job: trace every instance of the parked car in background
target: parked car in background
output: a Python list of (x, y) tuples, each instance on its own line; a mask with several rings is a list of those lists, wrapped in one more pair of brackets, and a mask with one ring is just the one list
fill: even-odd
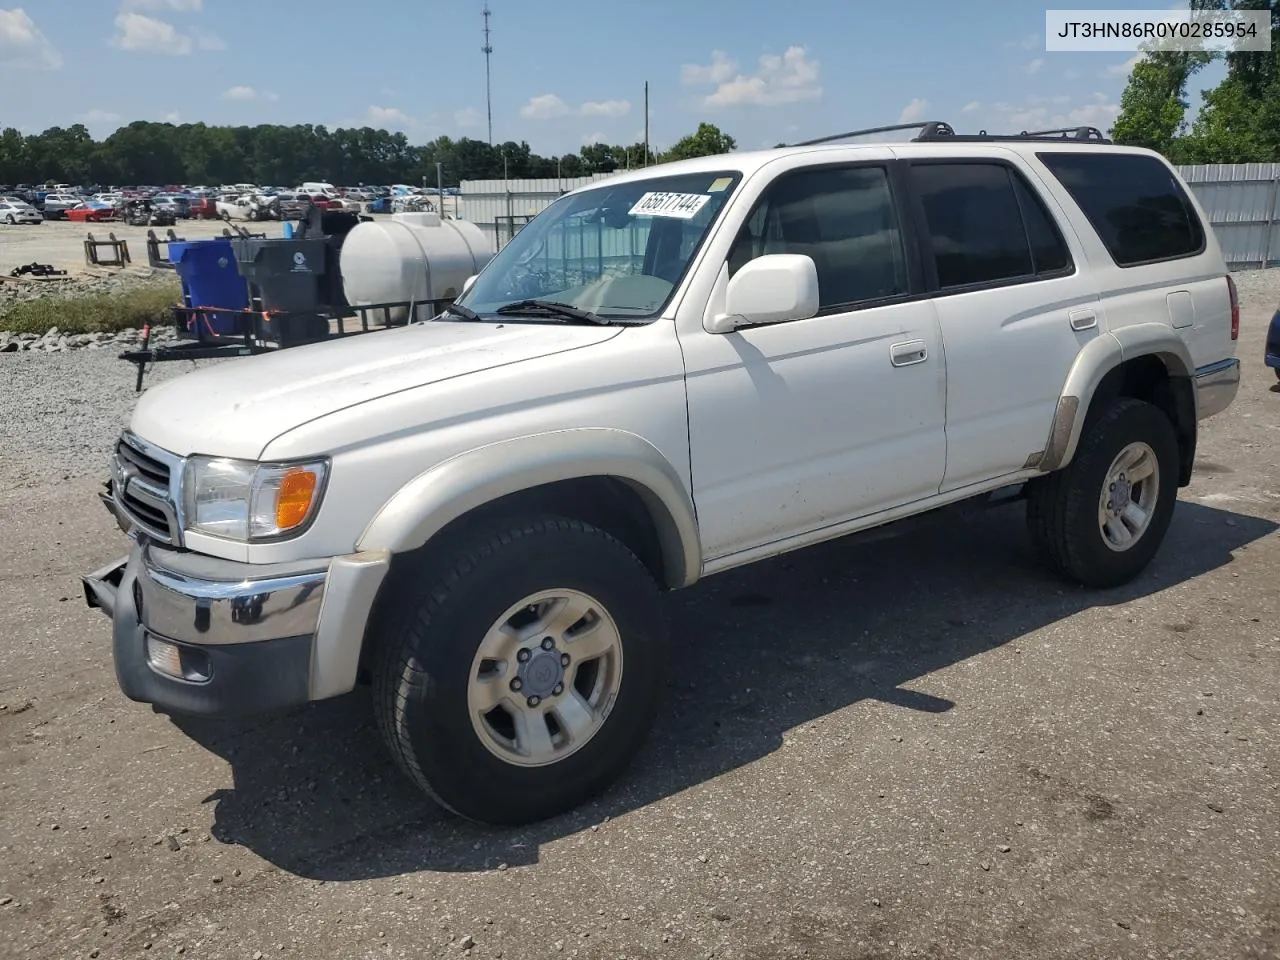
[(24, 201), (13, 197), (0, 199), (0, 222), (9, 225), (16, 225), (20, 223), (33, 224), (43, 223), (43, 217), (40, 212)]
[(176, 219), (188, 219), (191, 215), (191, 204), (189, 199), (171, 194), (159, 194), (152, 198), (153, 208), (164, 209), (172, 213)]
[(1265, 353), (1265, 362), (1268, 367), (1272, 368), (1277, 377), (1280, 378), (1280, 307), (1279, 305), (1271, 320), (1266, 338)]
[(67, 211), (83, 202), (83, 197), (69, 193), (50, 192), (45, 195), (42, 203), (45, 219), (61, 219), (65, 217)]
[(65, 211), (65, 217), (74, 222), (99, 222), (120, 219), (120, 211), (116, 205), (103, 201), (91, 199), (84, 201)]

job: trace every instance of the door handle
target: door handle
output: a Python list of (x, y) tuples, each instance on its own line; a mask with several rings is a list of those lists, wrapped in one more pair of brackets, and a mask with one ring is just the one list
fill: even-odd
[(1081, 331), (1093, 328), (1097, 326), (1097, 320), (1095, 312), (1090, 309), (1073, 310), (1069, 314), (1069, 322), (1073, 330), (1077, 331)]
[(927, 358), (927, 348), (924, 340), (914, 340), (892, 344), (890, 348), (892, 366), (901, 367), (924, 362)]

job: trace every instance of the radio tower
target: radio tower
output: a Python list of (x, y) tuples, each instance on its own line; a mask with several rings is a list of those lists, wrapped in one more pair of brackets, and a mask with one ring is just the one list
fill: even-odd
[(486, 93), (488, 124), (488, 142), (491, 147), (493, 142), (490, 60), (493, 48), (490, 42), (490, 23), (491, 11), (486, 0), (483, 12), (484, 22), (484, 34), (485, 42), (482, 51), (485, 55), (486, 61)]

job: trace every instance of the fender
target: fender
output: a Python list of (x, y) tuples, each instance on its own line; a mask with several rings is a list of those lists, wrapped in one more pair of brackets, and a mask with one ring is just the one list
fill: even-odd
[(674, 586), (689, 586), (699, 578), (703, 558), (693, 500), (676, 470), (655, 446), (635, 434), (613, 428), (579, 428), (536, 434), (493, 443), (457, 455), (434, 466), (405, 484), (374, 516), (359, 539), (358, 551), (385, 550), (396, 554), (421, 547), (448, 524), (471, 511), (504, 496), (558, 481), (607, 476), (627, 483), (638, 493), (655, 525), (665, 567)]
[(1056, 470), (1070, 461), (1078, 445), (1094, 393), (1105, 376), (1120, 364), (1141, 356), (1153, 355), (1159, 358), (1172, 376), (1191, 377), (1193, 366), (1187, 346), (1178, 333), (1165, 324), (1152, 322), (1122, 326), (1092, 340), (1080, 351), (1069, 372), (1058, 402), (1045, 452), (1035, 466), (1045, 472)]

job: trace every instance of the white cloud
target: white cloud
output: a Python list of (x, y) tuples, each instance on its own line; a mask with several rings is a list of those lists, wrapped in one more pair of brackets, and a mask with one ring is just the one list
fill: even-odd
[(621, 117), (625, 115), (632, 109), (629, 101), (622, 99), (614, 99), (612, 100), (583, 102), (578, 111), (584, 116)]
[(702, 98), (701, 105), (707, 108), (719, 108), (744, 105), (773, 106), (821, 99), (824, 91), (820, 83), (820, 63), (809, 58), (806, 47), (792, 45), (782, 54), (765, 54), (759, 57), (756, 72), (749, 75), (739, 72), (737, 64), (721, 51), (714, 51), (709, 65), (683, 65), (681, 73), (682, 82), (687, 85), (715, 85), (716, 89)]
[(719, 85), (731, 79), (737, 70), (737, 65), (724, 51), (714, 50), (711, 56), (711, 63), (707, 65), (684, 65), (681, 69), (681, 82), (686, 85)]
[(118, 124), (122, 118), (120, 114), (101, 109), (96, 108), (88, 111), (76, 117), (79, 121), (89, 125), (98, 126), (113, 124)]
[(63, 59), (22, 7), (11, 9), (0, 9), (0, 67), (7, 66), (42, 69), (59, 69), (63, 64)]
[(1067, 108), (1069, 98), (1054, 97), (1052, 102), (1059, 108), (1054, 110), (1031, 99), (1019, 106), (1006, 103), (992, 104), (991, 108), (999, 117), (998, 123), (991, 125), (1020, 130), (1071, 127), (1087, 125), (1096, 127), (1104, 131), (1111, 126), (1119, 112), (1119, 104), (1111, 101), (1106, 94), (1094, 93), (1088, 102)]
[(602, 132), (597, 132), (583, 136), (582, 141), (583, 145), (589, 145), (597, 143), (609, 143), (609, 139), (608, 135)]
[(371, 125), (379, 127), (402, 127), (411, 123), (411, 119), (399, 108), (371, 105), (366, 112), (366, 119)]
[(179, 111), (170, 111), (162, 116), (162, 122), (176, 124), (181, 122), (181, 115)]
[(923, 119), (928, 105), (926, 100), (919, 98), (914, 98), (902, 109), (899, 119), (899, 123), (912, 123)]
[(202, 0), (123, 0), (121, 6), (122, 10), (169, 10), (177, 12), (194, 12), (202, 10)]
[(1132, 57), (1122, 63), (1108, 66), (1103, 72), (1103, 77), (1123, 77), (1127, 78), (1141, 57), (1142, 53), (1135, 53)]
[(520, 108), (520, 115), (526, 119), (542, 120), (560, 118), (570, 113), (570, 108), (564, 100), (553, 92), (533, 97)]
[(225, 91), (221, 95), (223, 99), (239, 101), (246, 101), (256, 99), (258, 95), (256, 90), (252, 86), (233, 86)]
[(1044, 58), (1034, 58), (1024, 66), (1024, 72), (1028, 74), (1035, 74), (1042, 68), (1045, 62)]
[(1079, 70), (1069, 68), (1063, 71), (1063, 78), (1069, 80), (1079, 80), (1082, 75)]
[(1035, 50), (1040, 44), (1040, 35), (1037, 33), (1032, 33), (1023, 37), (1005, 42), (1004, 46), (1008, 48), (1026, 50)]
[(484, 121), (485, 117), (478, 109), (468, 107), (455, 112), (454, 117), (455, 124), (460, 127), (465, 128), (477, 127)]
[(983, 105), (978, 101), (970, 101), (963, 106), (961, 110), (962, 113), (971, 113), (977, 110)]
[(115, 17), (116, 34), (111, 41), (111, 45), (125, 51), (177, 55), (190, 55), (194, 45), (191, 37), (178, 31), (172, 24), (166, 21), (132, 12), (121, 12)]

